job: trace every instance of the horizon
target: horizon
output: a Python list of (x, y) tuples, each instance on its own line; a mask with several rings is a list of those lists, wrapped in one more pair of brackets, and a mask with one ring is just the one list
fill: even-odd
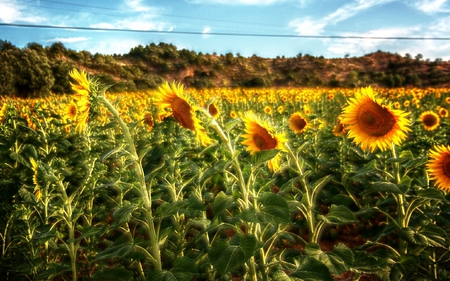
[(178, 50), (185, 49), (206, 54), (238, 54), (244, 57), (258, 56), (263, 58), (294, 57), (301, 53), (316, 57), (332, 58), (359, 57), (379, 51), (402, 55), (410, 54), (413, 58), (420, 53), (424, 59), (434, 59), (450, 60), (450, 39), (449, 35), (450, 17), (450, 3), (446, 0), (357, 0), (353, 1), (337, 0), (237, 0), (232, 2), (223, 0), (178, 0), (161, 2), (138, 0), (97, 1), (95, 5), (83, 4), (73, 1), (40, 0), (34, 4), (12, 0), (0, 1), (0, 28), (3, 39), (22, 49), (32, 42), (47, 46), (60, 41), (67, 49), (104, 54), (127, 54), (135, 46), (164, 43), (175, 45)]

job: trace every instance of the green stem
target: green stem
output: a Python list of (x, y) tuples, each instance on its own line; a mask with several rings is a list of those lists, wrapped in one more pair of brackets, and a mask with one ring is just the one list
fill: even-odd
[(162, 270), (162, 266), (160, 252), (159, 241), (152, 212), (151, 205), (152, 205), (151, 198), (151, 193), (147, 188), (145, 181), (145, 175), (143, 169), (142, 164), (136, 151), (135, 145), (129, 129), (127, 125), (120, 116), (120, 114), (112, 104), (103, 96), (99, 96), (98, 98), (108, 109), (113, 115), (118, 122), (122, 130), (122, 132), (128, 145), (129, 152), (135, 163), (133, 166), (139, 182), (139, 187), (142, 194), (145, 209), (147, 210), (146, 215), (146, 219), (148, 223), (149, 227), (148, 233), (150, 241), (151, 247), (151, 251), (153, 258), (152, 262), (153, 262), (157, 270)]
[[(406, 228), (407, 226), (405, 207), (404, 198), (404, 194), (394, 194), (393, 196), (397, 203), (397, 223), (400, 229)], [(396, 160), (393, 165), (394, 165), (394, 172), (395, 182), (397, 185), (401, 183), (400, 170), (400, 166), (399, 164)], [(402, 240), (400, 240), (399, 251), (402, 255), (407, 253), (406, 241)], [(397, 155), (394, 142), (393, 144), (392, 142), (392, 157), (397, 160)]]
[(305, 177), (303, 169), (299, 163), (299, 159), (293, 152), (289, 145), (286, 142), (285, 146), (288, 153), (294, 163), (295, 164), (300, 177), (300, 182), (303, 189), (303, 193), (306, 199), (305, 203), (302, 214), (303, 213), (305, 214), (305, 218), (307, 222), (309, 234), (308, 232), (308, 238), (309, 242), (317, 243), (320, 236), (316, 234), (316, 222), (314, 213), (315, 211), (315, 204), (314, 199), (312, 195), (312, 191), (308, 187)]
[(248, 210), (249, 206), (249, 199), (248, 197), (249, 191), (244, 178), (240, 165), (239, 161), (235, 155), (235, 150), (229, 138), (222, 129), (218, 123), (215, 119), (212, 119), (210, 124), (214, 130), (218, 133), (219, 136), (225, 144), (232, 157), (232, 162), (237, 174), (237, 177), (239, 182), (240, 190), (242, 194), (242, 197), (244, 204), (243, 208)]
[(73, 221), (72, 202), (67, 196), (66, 189), (62, 181), (58, 181), (58, 186), (60, 189), (60, 193), (62, 196), (64, 201), (64, 205), (65, 213), (67, 218), (66, 221), (68, 229), (69, 235), (69, 243), (68, 248), (69, 256), (71, 261), (72, 277), (72, 281), (77, 281), (77, 271), (76, 262), (77, 252), (77, 248), (75, 244), (75, 222)]

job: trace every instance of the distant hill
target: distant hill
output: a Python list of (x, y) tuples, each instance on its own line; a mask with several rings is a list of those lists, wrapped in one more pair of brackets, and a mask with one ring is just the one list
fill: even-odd
[(9, 42), (0, 40), (0, 68), (2, 72), (0, 79), (0, 95), (33, 96), (45, 95), (51, 92), (59, 94), (71, 92), (68, 73), (74, 67), (86, 70), (89, 74), (94, 75), (102, 82), (108, 84), (115, 84), (111, 91), (134, 91), (155, 88), (164, 81), (178, 80), (187, 86), (197, 88), (220, 87), (358, 87), (371, 85), (385, 87), (450, 87), (450, 62), (439, 59), (432, 61), (423, 59), (422, 54), (417, 54), (414, 58), (408, 54), (406, 56), (380, 51), (359, 57), (350, 57), (329, 59), (299, 53), (296, 57), (261, 58), (257, 56), (245, 57), (238, 54), (206, 54), (184, 49), (179, 50), (174, 45), (162, 43), (136, 46), (126, 55), (107, 55), (67, 49), (61, 42), (44, 47), (37, 43), (30, 43), (24, 48), (17, 48)]

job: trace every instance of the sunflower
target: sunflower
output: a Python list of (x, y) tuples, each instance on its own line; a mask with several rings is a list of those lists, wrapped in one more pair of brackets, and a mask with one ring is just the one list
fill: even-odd
[(230, 116), (232, 119), (236, 119), (238, 115), (237, 114), (233, 109), (231, 112), (230, 110)]
[(204, 145), (212, 143), (211, 139), (208, 136), (201, 125), (201, 121), (196, 117), (195, 112), (194, 105), (190, 103), (190, 99), (184, 93), (184, 89), (182, 83), (170, 83), (166, 82), (158, 88), (157, 95), (154, 100), (154, 105), (158, 107), (163, 111), (158, 114), (158, 119), (161, 120), (169, 116), (173, 116), (178, 123), (183, 127), (193, 131), (196, 135), (198, 141)]
[(77, 130), (80, 132), (84, 131), (88, 122), (91, 104), (91, 81), (88, 79), (87, 74), (84, 70), (80, 73), (77, 69), (73, 69), (69, 74), (77, 83), (75, 84), (70, 82), (72, 88), (75, 92), (75, 95), (73, 97), (74, 103), (76, 107), (76, 114), (74, 122)]
[(264, 108), (264, 112), (269, 115), (271, 115), (273, 113), (273, 109), (272, 106), (268, 105), (267, 104)]
[(435, 180), (435, 184), (438, 188), (447, 191), (445, 192), (450, 192), (450, 146), (439, 145), (435, 145), (434, 150), (430, 150), (430, 155), (431, 159), (427, 162), (427, 169), (429, 173), (431, 180)]
[(338, 116), (335, 126), (333, 128), (332, 133), (336, 136), (341, 136), (346, 133), (344, 132), (346, 131), (345, 127), (341, 122), (341, 120)]
[(439, 112), (440, 117), (444, 118), (448, 117), (449, 113), (447, 109), (443, 107), (440, 107), (438, 112)]
[(291, 129), (295, 134), (300, 134), (304, 132), (307, 128), (308, 126), (308, 122), (306, 118), (299, 112), (294, 112), (290, 117), (288, 122)]
[[(273, 127), (269, 124), (267, 120), (263, 120), (258, 118), (254, 113), (248, 112), (241, 118), (244, 122), (245, 128), (245, 134), (242, 135), (243, 140), (242, 144), (246, 146), (246, 150), (250, 152), (252, 155), (257, 152), (262, 151), (276, 149), (281, 150), (285, 150), (284, 144), (287, 140), (283, 133), (276, 133)], [(269, 168), (273, 171), (279, 170), (280, 166), (281, 155), (279, 153), (268, 162)]]
[(377, 147), (384, 152), (392, 143), (399, 145), (407, 136), (407, 132), (412, 130), (408, 127), (412, 124), (407, 118), (408, 114), (400, 110), (391, 109), (391, 105), (382, 105), (382, 100), (375, 97), (372, 87), (362, 88), (362, 89), (355, 94), (355, 97), (350, 99), (349, 104), (345, 107), (341, 116), (341, 123), (347, 126), (349, 138), (354, 138), (353, 141), (363, 149), (373, 152)]
[(440, 123), (440, 119), (439, 115), (434, 112), (430, 110), (424, 112), (420, 115), (420, 119), (423, 125), (425, 130), (429, 131), (433, 131), (437, 129), (439, 127)]
[(0, 110), (0, 124), (2, 124), (6, 118), (8, 106), (8, 103), (6, 102), (4, 102)]
[(36, 160), (34, 158), (30, 158), (31, 167), (33, 172), (33, 184), (36, 186), (40, 185), (38, 183), (38, 166)]
[(149, 113), (145, 114), (145, 115), (143, 120), (147, 127), (149, 131), (152, 131), (154, 127), (154, 122), (153, 115)]
[(219, 117), (220, 113), (219, 109), (214, 103), (210, 103), (212, 104), (209, 104), (208, 109), (209, 114), (215, 119), (217, 119)]

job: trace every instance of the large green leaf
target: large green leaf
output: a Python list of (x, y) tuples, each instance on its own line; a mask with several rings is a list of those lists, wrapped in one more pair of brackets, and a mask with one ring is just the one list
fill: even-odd
[(265, 193), (260, 199), (261, 206), (258, 211), (252, 209), (244, 210), (241, 215), (242, 219), (246, 221), (254, 222), (259, 223), (269, 223), (275, 225), (282, 223), (286, 223), (286, 224), (290, 222), (290, 215), (289, 206), (286, 200), (282, 197), (276, 194), (272, 193)]
[(354, 271), (365, 273), (376, 273), (387, 270), (388, 268), (388, 259), (387, 257), (383, 258), (379, 257), (376, 257), (364, 251), (353, 251), (354, 257), (354, 262), (352, 267)]
[(330, 272), (325, 264), (318, 260), (312, 257), (306, 256), (300, 261), (300, 265), (295, 272), (292, 273), (291, 276), (300, 278), (304, 281), (332, 281), (334, 280)]
[(218, 193), (214, 200), (214, 201), (211, 206), (215, 217), (216, 217), (222, 213), (225, 210), (229, 208), (230, 208), (234, 201), (233, 197), (227, 195), (222, 191)]
[(134, 211), (138, 208), (135, 204), (127, 204), (129, 205), (125, 205), (118, 209), (113, 213), (113, 218), (115, 219), (114, 224), (116, 225), (120, 225), (124, 223), (129, 221), (132, 213)]
[(219, 240), (213, 244), (209, 252), (208, 253), (208, 257), (216, 270), (222, 274), (229, 272), (239, 266), (242, 265), (249, 260), (251, 256), (253, 256), (256, 249), (257, 241), (254, 236), (247, 235), (236, 239), (234, 239), (233, 244), (229, 243), (224, 240)]
[(155, 212), (155, 217), (162, 218), (168, 217), (173, 215), (179, 212), (185, 208), (188, 204), (188, 202), (186, 201), (175, 201), (173, 202), (165, 202), (158, 207)]
[(399, 237), (408, 242), (416, 245), (437, 247), (448, 248), (447, 236), (444, 230), (437, 226), (433, 224), (429, 224), (424, 226), (417, 230), (411, 227), (401, 229), (399, 232)]
[(175, 262), (172, 269), (168, 271), (159, 271), (155, 270), (151, 271), (148, 275), (147, 280), (152, 281), (188, 281), (192, 280), (192, 278), (197, 272), (197, 268), (195, 262), (186, 257), (178, 257)]
[(273, 273), (272, 278), (272, 280), (281, 281), (302, 281), (302, 279), (292, 276), (288, 275), (287, 273), (281, 270), (277, 270), (277, 271)]
[(369, 162), (370, 163), (365, 164), (362, 168), (357, 171), (357, 173), (352, 177), (355, 178), (362, 176), (367, 176), (367, 174), (371, 173), (377, 170), (377, 159), (374, 159)]
[(273, 149), (269, 150), (265, 150), (254, 153), (251, 157), (251, 163), (256, 166), (262, 164), (276, 156), (278, 154), (279, 150)]
[(345, 206), (341, 205), (337, 206), (338, 205), (332, 205), (329, 210), (329, 212), (326, 216), (320, 215), (318, 216), (319, 220), (321, 220), (328, 224), (339, 225), (348, 223), (357, 222), (358, 221), (355, 216), (353, 212)]
[(378, 182), (374, 182), (371, 187), (375, 190), (379, 192), (385, 192), (395, 194), (401, 194), (403, 193), (401, 189), (395, 184), (390, 182), (382, 181), (376, 181)]
[(119, 257), (124, 257), (134, 251), (135, 251), (135, 246), (133, 243), (129, 242), (124, 242), (120, 241), (122, 242), (117, 242), (114, 244), (110, 246), (103, 251), (102, 251), (96, 256), (96, 260), (107, 259), (111, 259)]
[(403, 255), (399, 258), (401, 259), (393, 265), (390, 271), (390, 280), (411, 280), (412, 275), (417, 271), (418, 263), (418, 259), (416, 256), (410, 255)]
[(442, 191), (434, 188), (427, 188), (429, 189), (424, 189), (420, 190), (417, 192), (417, 196), (422, 198), (438, 200), (445, 200), (444, 196)]
[(259, 199), (262, 205), (260, 213), (263, 217), (265, 221), (273, 224), (284, 223), (290, 223), (290, 216), (289, 207), (287, 201), (282, 197), (276, 194), (272, 193), (266, 193)]
[(353, 266), (354, 260), (354, 256), (352, 251), (347, 247), (343, 244), (337, 244), (333, 251), (325, 252), (321, 250), (319, 245), (315, 243), (310, 243), (306, 246), (305, 250), (308, 256), (313, 257), (317, 259), (327, 266), (331, 273), (339, 275), (348, 270)]

